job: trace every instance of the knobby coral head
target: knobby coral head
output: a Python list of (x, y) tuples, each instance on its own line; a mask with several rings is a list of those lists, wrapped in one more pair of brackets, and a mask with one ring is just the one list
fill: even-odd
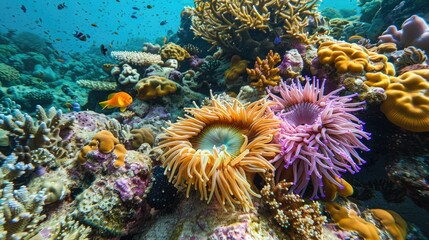
[(293, 180), (294, 185), (290, 188), (296, 193), (303, 195), (310, 183), (313, 188), (311, 198), (324, 197), (323, 183), (335, 184), (342, 190), (341, 174), (347, 171), (354, 173), (360, 170), (358, 166), (366, 162), (357, 153), (358, 148), (366, 151), (370, 150), (359, 140), (363, 138), (369, 139), (369, 133), (363, 131), (363, 123), (351, 113), (361, 110), (364, 102), (350, 102), (355, 95), (339, 96), (341, 88), (324, 95), (324, 80), (321, 84), (316, 78), (311, 79), (307, 78), (304, 86), (297, 80), (288, 85), (283, 81), (278, 88), (278, 94), (268, 91), (270, 97), (274, 103), (271, 107), (275, 114), (281, 121), (280, 130), (275, 140), (281, 145), (281, 153), (271, 161), (276, 168), (277, 179), (284, 178), (288, 181)]
[(169, 124), (158, 147), (164, 149), (162, 156), (164, 166), (170, 181), (177, 186), (184, 185), (187, 189), (187, 198), (192, 188), (199, 191), (202, 199), (210, 202), (214, 194), (221, 206), (230, 205), (233, 209), (236, 204), (241, 205), (246, 212), (253, 208), (251, 196), (261, 197), (252, 189), (251, 178), (256, 172), (262, 174), (269, 170), (275, 169), (268, 161), (280, 152), (280, 146), (272, 142), (274, 135), (278, 132), (279, 120), (275, 119), (265, 99), (260, 100), (245, 106), (236, 100), (230, 103), (212, 98), (211, 106), (207, 106), (185, 109), (189, 114), (184, 118), (180, 118), (178, 122)]

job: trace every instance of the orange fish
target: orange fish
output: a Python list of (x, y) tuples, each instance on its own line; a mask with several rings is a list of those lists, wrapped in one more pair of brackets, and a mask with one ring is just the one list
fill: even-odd
[(121, 112), (124, 112), (128, 106), (132, 103), (133, 99), (132, 98), (128, 93), (124, 92), (119, 92), (117, 93), (112, 93), (108, 95), (108, 100), (100, 102), (99, 103), (102, 107), (102, 109), (109, 108), (114, 108), (119, 107)]
[(163, 43), (166, 44), (167, 40), (167, 37), (164, 37), (163, 39)]

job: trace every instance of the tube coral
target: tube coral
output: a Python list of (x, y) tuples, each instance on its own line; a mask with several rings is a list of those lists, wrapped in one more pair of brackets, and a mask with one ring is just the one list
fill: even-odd
[(192, 186), (201, 193), (201, 199), (210, 202), (213, 196), (224, 206), (225, 202), (233, 208), (235, 204), (241, 204), (245, 211), (249, 211), (253, 206), (251, 196), (261, 197), (252, 188), (252, 184), (247, 180), (255, 173), (263, 174), (268, 170), (274, 170), (273, 166), (267, 160), (280, 152), (279, 144), (271, 143), (274, 135), (278, 132), (279, 120), (275, 119), (265, 99), (257, 101), (245, 106), (235, 99), (232, 104), (211, 98), (211, 106), (184, 109), (190, 114), (169, 126), (162, 137), (159, 147), (165, 149), (162, 155), (165, 171), (169, 176), (169, 181), (174, 183), (176, 187), (186, 185), (188, 198)]
[(277, 178), (284, 178), (288, 181), (293, 180), (294, 185), (290, 189), (298, 194), (304, 194), (310, 181), (313, 188), (312, 197), (326, 196), (323, 189), (323, 178), (331, 183), (336, 185), (342, 189), (341, 178), (341, 173), (348, 171), (354, 173), (360, 170), (359, 165), (366, 162), (357, 154), (357, 149), (370, 150), (360, 142), (361, 138), (369, 139), (369, 133), (363, 131), (363, 122), (353, 115), (351, 113), (362, 109), (363, 102), (350, 102), (355, 95), (338, 96), (338, 93), (344, 89), (341, 88), (324, 95), (324, 82), (321, 84), (315, 77), (312, 82), (309, 78), (304, 87), (297, 81), (288, 86), (284, 81), (279, 87), (279, 97), (269, 90), (269, 95), (275, 103), (271, 107), (277, 117), (281, 119), (280, 133), (276, 139), (281, 146), (281, 153), (271, 161), (277, 169)]

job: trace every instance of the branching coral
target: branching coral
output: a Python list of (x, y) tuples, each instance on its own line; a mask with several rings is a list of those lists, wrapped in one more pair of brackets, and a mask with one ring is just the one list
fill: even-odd
[(36, 150), (39, 148), (46, 148), (53, 154), (58, 157), (63, 157), (67, 152), (67, 150), (63, 148), (60, 133), (62, 130), (69, 129), (74, 122), (74, 118), (66, 119), (62, 119), (62, 110), (57, 110), (53, 107), (47, 112), (40, 106), (38, 105), (36, 110), (37, 122), (30, 115), (21, 113), (18, 109), (14, 110), (11, 115), (6, 115), (0, 114), (0, 128), (9, 131), (10, 140), (16, 149), (23, 149)]
[[(308, 25), (311, 18), (317, 23), (319, 18), (319, 15), (316, 9), (318, 0), (289, 0), (285, 1), (267, 0), (250, 1), (230, 0), (213, 0), (207, 1), (199, 0), (195, 0), (195, 8), (194, 15), (192, 19), (192, 28), (196, 36), (200, 36), (214, 46), (219, 46), (229, 52), (243, 56), (246, 52), (247, 48), (254, 50), (256, 47), (272, 49), (275, 36), (270, 36), (270, 32), (276, 29), (279, 33), (280, 38), (289, 39), (297, 39), (303, 42), (308, 41), (307, 34), (305, 29)], [(264, 41), (260, 42), (253, 39), (256, 36), (264, 36)]]
[(276, 213), (274, 217), (281, 227), (289, 230), (293, 236), (292, 239), (312, 239), (314, 240), (322, 238), (322, 226), (327, 219), (322, 215), (319, 203), (312, 201), (310, 203), (306, 203), (299, 195), (289, 192), (289, 188), (294, 184), (291, 182), (287, 182), (283, 180), (276, 185), (274, 183), (274, 174), (270, 172), (265, 175), (267, 183), (261, 191), (261, 194), (266, 204)]
[(158, 148), (166, 149), (162, 155), (163, 163), (170, 180), (177, 186), (186, 185), (188, 198), (191, 188), (200, 191), (201, 199), (210, 202), (214, 195), (222, 206), (226, 204), (234, 208), (234, 204), (240, 204), (246, 212), (253, 208), (252, 196), (260, 197), (260, 195), (252, 189), (251, 178), (256, 173), (262, 174), (268, 170), (274, 170), (267, 160), (275, 156), (279, 151), (279, 145), (271, 143), (274, 134), (276, 134), (279, 121), (273, 118), (273, 113), (269, 110), (268, 103), (263, 99), (244, 106), (235, 99), (233, 103), (221, 102), (212, 97), (210, 106), (184, 109), (189, 113), (185, 118), (180, 118), (178, 122), (170, 124), (169, 128), (165, 129), (165, 133), (162, 137)]
[(339, 89), (324, 95), (324, 84), (314, 78), (312, 82), (309, 78), (304, 87), (296, 80), (290, 86), (283, 82), (279, 87), (279, 96), (269, 91), (269, 95), (274, 102), (272, 109), (281, 120), (281, 125), (277, 140), (281, 147), (281, 152), (272, 162), (277, 170), (277, 177), (295, 183), (291, 188), (293, 192), (303, 195), (310, 182), (313, 188), (312, 197), (325, 196), (323, 185), (324, 179), (337, 186), (341, 189), (344, 187), (340, 181), (342, 172), (348, 172), (354, 173), (360, 170), (359, 165), (366, 162), (357, 154), (357, 149), (368, 150), (359, 140), (363, 138), (369, 139), (369, 134), (363, 131), (363, 123), (351, 113), (362, 109), (363, 102), (350, 102), (355, 95), (337, 96), (344, 89)]
[(117, 83), (115, 82), (96, 81), (94, 80), (79, 80), (75, 82), (81, 87), (82, 87), (97, 91), (106, 91), (115, 90), (117, 87)]
[(255, 63), (254, 69), (246, 69), (248, 75), (251, 82), (250, 84), (256, 88), (260, 92), (264, 91), (267, 86), (276, 86), (280, 83), (281, 79), (280, 74), (279, 76), (280, 69), (275, 66), (277, 64), (281, 61), (280, 54), (270, 51), (266, 57), (266, 60), (261, 60), (258, 56)]
[(42, 214), (45, 197), (44, 189), (35, 194), (31, 194), (25, 186), (21, 186), (18, 190), (14, 190), (14, 184), (4, 179), (1, 184), (0, 200), (1, 204), (0, 211), (0, 239), (21, 239), (36, 229), (38, 223), (43, 220), (46, 216)]

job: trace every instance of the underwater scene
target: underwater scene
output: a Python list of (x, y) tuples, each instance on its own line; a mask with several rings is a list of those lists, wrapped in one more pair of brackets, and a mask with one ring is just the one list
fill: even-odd
[(0, 240), (215, 240), (428, 240), (429, 234), (429, 0), (126, 0), (74, 1), (1, 0), (0, 31)]

